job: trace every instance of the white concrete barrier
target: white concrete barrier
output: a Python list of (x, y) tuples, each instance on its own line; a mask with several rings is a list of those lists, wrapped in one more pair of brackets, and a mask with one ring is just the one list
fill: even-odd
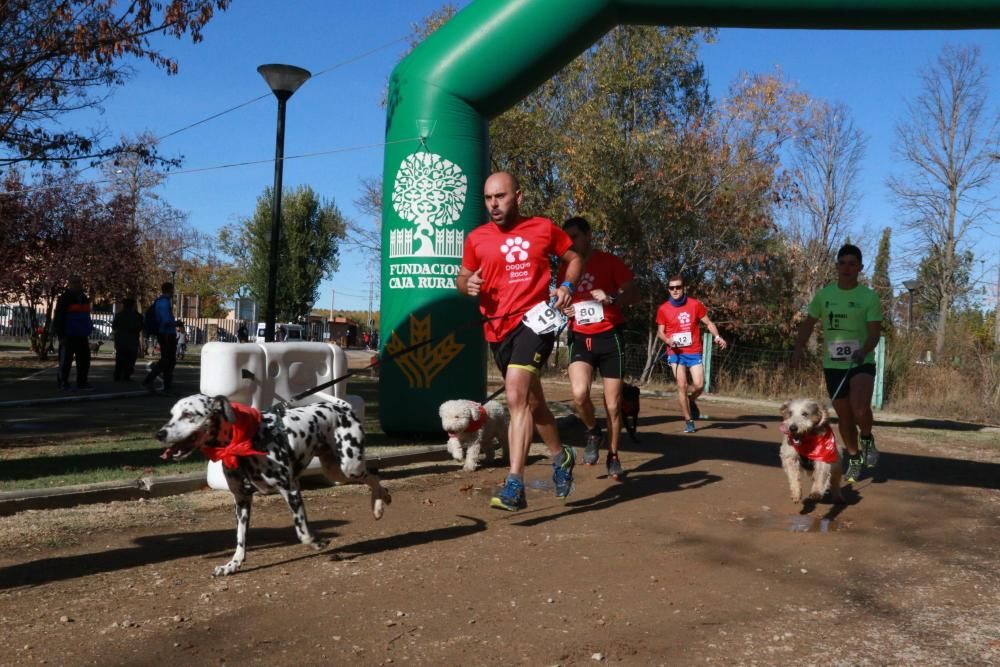
[[(248, 404), (262, 411), (301, 392), (347, 374), (347, 360), (343, 349), (336, 345), (312, 342), (250, 343), (232, 343), (210, 342), (203, 347), (201, 355), (200, 392), (211, 396), (225, 395), (232, 401)], [(319, 401), (327, 401), (334, 397), (347, 401), (359, 419), (364, 421), (365, 410), (364, 401), (360, 396), (346, 394), (346, 381), (304, 398), (295, 404), (301, 405)], [(216, 489), (228, 489), (221, 462), (209, 462), (207, 480), (210, 487)], [(317, 470), (321, 468), (317, 458), (308, 465), (308, 470)]]

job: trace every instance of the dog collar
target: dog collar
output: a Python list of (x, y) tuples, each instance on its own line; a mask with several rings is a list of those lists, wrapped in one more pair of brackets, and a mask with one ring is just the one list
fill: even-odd
[(260, 410), (244, 404), (233, 402), (231, 406), (236, 420), (231, 425), (231, 438), (227, 445), (220, 447), (201, 446), (205, 456), (213, 461), (222, 461), (225, 468), (234, 469), (238, 467), (240, 457), (244, 457), (257, 455), (262, 456), (267, 454), (253, 449), (253, 439), (259, 430), (262, 417)]
[[(479, 405), (479, 410), (480, 412), (478, 418), (471, 422), (466, 429), (461, 432), (468, 433), (472, 433), (478, 431), (486, 422), (488, 415), (484, 405)], [(449, 436), (454, 436), (458, 433), (448, 431)]]
[(832, 429), (828, 424), (823, 432), (816, 434), (811, 433), (803, 435), (800, 439), (790, 438), (793, 446), (800, 455), (808, 459), (832, 464), (837, 462), (836, 438)]

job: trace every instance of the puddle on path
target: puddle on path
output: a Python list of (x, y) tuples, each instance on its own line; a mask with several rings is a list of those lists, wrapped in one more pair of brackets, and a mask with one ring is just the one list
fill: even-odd
[(754, 529), (773, 530), (804, 533), (827, 533), (840, 531), (846, 527), (834, 519), (819, 516), (801, 515), (775, 515), (773, 516), (743, 517), (737, 521), (742, 526)]

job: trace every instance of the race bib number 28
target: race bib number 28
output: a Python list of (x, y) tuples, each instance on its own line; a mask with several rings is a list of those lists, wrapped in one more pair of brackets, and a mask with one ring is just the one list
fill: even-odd
[(850, 359), (854, 351), (860, 348), (859, 341), (853, 340), (843, 340), (839, 341), (832, 341), (827, 345), (831, 361), (846, 361)]
[(545, 302), (540, 302), (530, 309), (522, 318), (522, 322), (537, 334), (541, 335), (554, 332), (565, 326), (567, 320), (566, 316)]

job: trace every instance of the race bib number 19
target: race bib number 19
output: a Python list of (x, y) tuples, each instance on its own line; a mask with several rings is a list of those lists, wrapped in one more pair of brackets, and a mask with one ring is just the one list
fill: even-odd
[(545, 302), (540, 302), (530, 309), (522, 318), (522, 322), (537, 334), (541, 335), (554, 332), (565, 326), (567, 320), (566, 316)]
[(604, 311), (603, 306), (599, 301), (593, 300), (588, 300), (575, 303), (574, 308), (575, 312), (574, 316), (577, 323), (581, 325), (594, 324), (604, 321)]

